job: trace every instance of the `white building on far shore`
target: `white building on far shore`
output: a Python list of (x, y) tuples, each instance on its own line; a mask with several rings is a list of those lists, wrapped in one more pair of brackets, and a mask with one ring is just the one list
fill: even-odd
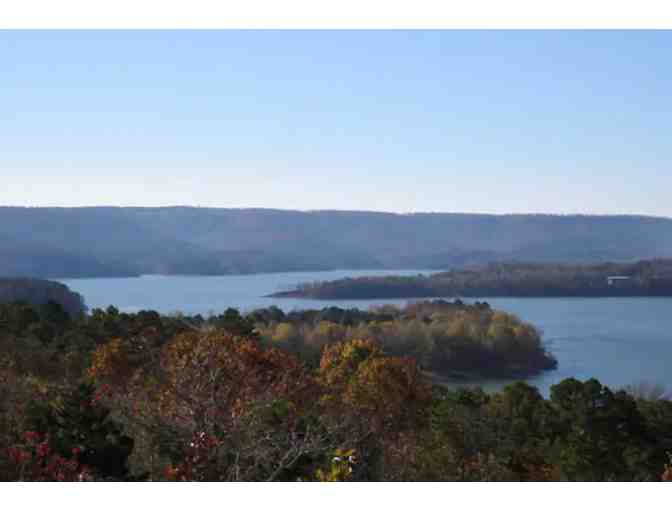
[(627, 276), (608, 276), (607, 279), (607, 284), (611, 286), (615, 284), (622, 283), (631, 279), (631, 277)]

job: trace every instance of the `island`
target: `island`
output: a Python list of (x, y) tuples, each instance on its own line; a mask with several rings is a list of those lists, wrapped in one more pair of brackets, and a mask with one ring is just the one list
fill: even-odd
[(579, 265), (540, 263), (492, 263), (467, 269), (453, 270), (428, 275), (345, 278), (331, 281), (305, 283), (292, 290), (274, 293), (271, 297), (306, 298), (328, 300), (397, 298), (458, 297), (621, 297), (672, 296), (672, 259), (654, 259), (628, 263), (604, 263), (588, 265)]

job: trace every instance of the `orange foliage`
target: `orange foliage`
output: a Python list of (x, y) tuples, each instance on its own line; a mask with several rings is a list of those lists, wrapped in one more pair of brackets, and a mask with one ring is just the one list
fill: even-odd
[(296, 406), (301, 405), (311, 386), (311, 379), (298, 359), (290, 354), (276, 349), (263, 350), (256, 340), (235, 336), (221, 331), (213, 333), (190, 332), (178, 335), (164, 347), (161, 358), (161, 365), (164, 371), (160, 394), (161, 409), (164, 414), (184, 419), (199, 418), (195, 407), (207, 406), (206, 414), (217, 413), (211, 419), (217, 419), (220, 424), (240, 416), (251, 402), (261, 399), (286, 399)]
[(128, 348), (121, 338), (115, 338), (95, 349), (91, 356), (91, 364), (86, 373), (91, 379), (99, 381), (104, 380), (111, 380), (120, 385), (124, 381), (130, 377), (133, 368), (130, 363)]
[(387, 357), (376, 343), (368, 340), (355, 340), (348, 342), (331, 345), (324, 349), (320, 367), (321, 379), (328, 397), (322, 401), (336, 406), (338, 412), (348, 412), (366, 420), (371, 429), (377, 432), (397, 432), (408, 428), (412, 429), (426, 418), (431, 399), (431, 390), (429, 385), (424, 381), (415, 361), (410, 358)]
[(329, 385), (338, 384), (342, 384), (358, 370), (360, 364), (369, 357), (377, 357), (382, 356), (382, 350), (378, 344), (370, 340), (364, 340), (356, 339), (351, 341), (328, 345), (324, 348), (320, 363), (320, 370), (321, 376), (324, 382)]

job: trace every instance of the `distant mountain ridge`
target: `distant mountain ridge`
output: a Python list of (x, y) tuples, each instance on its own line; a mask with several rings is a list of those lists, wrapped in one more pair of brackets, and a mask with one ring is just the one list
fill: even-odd
[(69, 277), (128, 276), (149, 273), (174, 274), (227, 274), (302, 270), (408, 268), (448, 269), (483, 263), (519, 260), (530, 261), (579, 263), (621, 261), (672, 256), (672, 218), (641, 216), (606, 216), (519, 214), (505, 215), (446, 213), (422, 213), (404, 214), (358, 211), (301, 211), (266, 209), (230, 209), (179, 207), (140, 208), (136, 207), (34, 208), (0, 207), (0, 276)]

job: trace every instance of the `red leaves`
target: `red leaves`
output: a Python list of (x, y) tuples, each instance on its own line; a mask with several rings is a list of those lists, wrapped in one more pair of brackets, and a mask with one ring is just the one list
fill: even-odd
[(48, 456), (51, 452), (51, 448), (48, 443), (48, 442), (45, 441), (37, 445), (36, 450), (39, 457), (43, 458)]
[(53, 452), (48, 436), (44, 436), (34, 431), (26, 431), (24, 435), (25, 444), (17, 445), (6, 449), (7, 458), (14, 467), (16, 474), (15, 479), (21, 481), (83, 481), (91, 479), (88, 468), (77, 461), (80, 450), (73, 447), (71, 459), (67, 459), (58, 454)]
[(40, 437), (41, 437), (39, 433), (31, 431), (28, 431), (24, 433), (24, 439), (29, 443), (34, 443), (38, 441), (39, 441)]
[(32, 454), (29, 452), (24, 450), (19, 447), (11, 447), (7, 449), (7, 455), (11, 462), (15, 464), (22, 464), (28, 461), (32, 458)]
[(173, 466), (169, 464), (164, 468), (163, 475), (167, 481), (187, 481), (186, 478), (182, 474), (180, 468)]
[(111, 398), (113, 395), (113, 390), (110, 384), (102, 384), (96, 391), (92, 400), (89, 404), (94, 405), (99, 404), (102, 399), (106, 398)]

